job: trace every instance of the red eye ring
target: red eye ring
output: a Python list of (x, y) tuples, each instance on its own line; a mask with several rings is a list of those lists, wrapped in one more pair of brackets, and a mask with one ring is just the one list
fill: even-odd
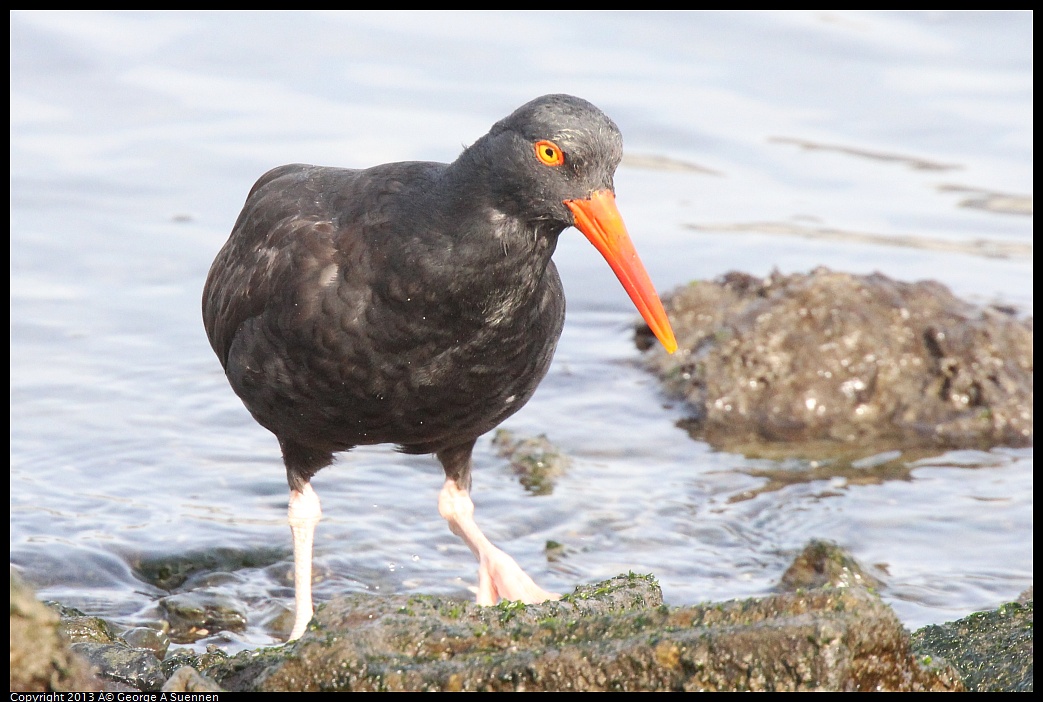
[(552, 141), (546, 140), (538, 140), (534, 145), (537, 158), (543, 164), (549, 166), (561, 166), (564, 162), (564, 154), (560, 147)]

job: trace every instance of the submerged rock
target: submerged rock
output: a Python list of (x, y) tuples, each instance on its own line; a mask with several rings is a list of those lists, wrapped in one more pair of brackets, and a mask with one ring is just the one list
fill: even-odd
[(131, 648), (150, 650), (158, 660), (163, 660), (170, 646), (171, 641), (166, 632), (151, 627), (139, 626), (123, 632), (122, 638)]
[(569, 457), (550, 442), (546, 436), (518, 438), (507, 429), (498, 429), (493, 436), (492, 443), (498, 454), (509, 460), (512, 469), (525, 489), (534, 495), (547, 495), (552, 493), (557, 480), (566, 473), (570, 465)]
[(159, 604), (170, 626), (170, 639), (178, 643), (190, 642), (209, 636), (212, 632), (227, 631), (240, 632), (245, 630), (247, 622), (245, 613), (241, 609), (241, 604), (233, 597), (203, 590), (176, 594), (159, 600)]
[(647, 361), (670, 392), (686, 400), (694, 412), (690, 426), (693, 435), (727, 451), (762, 442), (829, 442), (833, 444), (952, 448), (1032, 445), (1033, 435), (1033, 386), (1032, 319), (1021, 319), (1010, 309), (993, 306), (980, 310), (958, 299), (938, 282), (900, 283), (880, 274), (861, 276), (819, 268), (806, 275), (774, 273), (764, 279), (732, 272), (715, 281), (693, 283), (668, 295), (666, 305), (681, 348), (672, 356), (649, 343), (649, 330), (639, 328), (638, 345), (648, 349)]

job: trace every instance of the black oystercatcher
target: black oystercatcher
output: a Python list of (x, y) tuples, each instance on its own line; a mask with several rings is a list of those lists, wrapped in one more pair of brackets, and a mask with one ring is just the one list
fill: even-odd
[(563, 325), (565, 309), (562, 286), (551, 257), (562, 230), (576, 225), (603, 255), (660, 341), (672, 352), (677, 346), (663, 307), (629, 239), (614, 200), (613, 175), (623, 153), (619, 128), (593, 104), (569, 95), (547, 95), (527, 103), (501, 121), (451, 163), (395, 162), (361, 170), (289, 164), (266, 173), (254, 186), (227, 242), (213, 262), (203, 293), (203, 316), (207, 334), (231, 385), (256, 420), (279, 438), (290, 488), (289, 521), (294, 541), (296, 617), (290, 640), (301, 636), (312, 616), (311, 567), (313, 534), (322, 510), (309, 480), (339, 453), (360, 445), (389, 443), (410, 454), (435, 453), (447, 476), (437, 504), (451, 531), (463, 539), (479, 560), (478, 604), (493, 605), (501, 598), (532, 603), (559, 597), (538, 587), (509, 556), (492, 545), (475, 524), (470, 496), (472, 451), (477, 438), (523, 407), (546, 373)]

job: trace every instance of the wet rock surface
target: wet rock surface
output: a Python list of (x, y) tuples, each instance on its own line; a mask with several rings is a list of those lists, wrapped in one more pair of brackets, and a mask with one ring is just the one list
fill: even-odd
[(11, 568), (10, 579), (10, 690), (27, 692), (96, 691), (101, 689), (101, 682), (92, 675), (90, 665), (80, 656), (70, 651), (66, 641), (58, 632), (59, 614), (36, 600), (32, 590)]
[(422, 689), (434, 691), (704, 691), (719, 689), (948, 689), (961, 687), (951, 676), (925, 671), (916, 663), (893, 612), (863, 589), (832, 589), (806, 594), (674, 609), (656, 605), (659, 589), (651, 579), (623, 576), (571, 601), (530, 607), (481, 609), (417, 597), (408, 604), (364, 601), (334, 603), (321, 615), (316, 629), (292, 647), (291, 657), (272, 663), (241, 655), (208, 672), (221, 682), (236, 686), (244, 670), (265, 689), (299, 685), (307, 689)]
[(804, 549), (782, 575), (777, 590), (784, 592), (795, 592), (803, 590), (827, 587), (833, 588), (852, 587), (878, 588), (882, 585), (877, 579), (867, 572), (845, 551), (832, 542), (813, 540)]
[(215, 692), (223, 690), (215, 682), (203, 676), (193, 668), (189, 666), (177, 668), (161, 689), (165, 692)]
[(1031, 599), (1025, 602), (1009, 603), (994, 611), (976, 613), (963, 619), (941, 625), (931, 625), (917, 631), (912, 638), (915, 650), (924, 656), (939, 660), (952, 666), (960, 675), (968, 690), (982, 692), (1005, 691), (1033, 691), (1033, 603)]
[(158, 690), (166, 680), (159, 661), (150, 650), (132, 648), (124, 642), (120, 641), (106, 644), (89, 642), (72, 643), (70, 648), (85, 658), (106, 682), (104, 689), (111, 691), (135, 691)]
[(308, 634), (281, 652), (240, 654), (203, 671), (229, 689), (530, 691), (537, 690), (938, 690), (961, 688), (953, 675), (923, 670), (913, 658), (907, 635), (891, 610), (863, 588), (839, 588), (677, 609), (662, 606), (658, 585), (651, 577), (629, 575), (580, 590), (565, 601), (526, 607), (513, 602), (489, 609), (433, 597), (353, 597), (334, 600), (321, 611)]
[(764, 279), (733, 272), (714, 281), (693, 283), (668, 295), (666, 305), (681, 349), (671, 356), (651, 344), (648, 328), (638, 328), (638, 346), (647, 349), (646, 360), (670, 393), (686, 400), (693, 413), (688, 427), (693, 435), (723, 449), (755, 454), (767, 442), (801, 443), (800, 453), (820, 442), (847, 446), (969, 448), (1031, 445), (1033, 440), (1033, 322), (1004, 307), (977, 308), (958, 299), (939, 282), (903, 283), (879, 274), (861, 276), (819, 268), (808, 274), (773, 274)]
[[(867, 586), (874, 582), (848, 554), (830, 542), (813, 541), (795, 559), (773, 596), (674, 608), (665, 606), (654, 577), (630, 574), (581, 588), (561, 601), (531, 606), (508, 602), (490, 608), (440, 597), (355, 595), (335, 599), (321, 607), (307, 633), (294, 644), (227, 655), (212, 645), (203, 654), (174, 648), (161, 663), (152, 649), (130, 646), (122, 635), (107, 641), (111, 626), (69, 608), (60, 608), (62, 625), (54, 610), (43, 607), (12, 577), (12, 690), (204, 691), (223, 690), (907, 690), (1032, 690), (1031, 598), (940, 627), (927, 627), (910, 638), (894, 614)], [(72, 649), (87, 655), (98, 677), (93, 679)], [(31, 638), (14, 634), (31, 630)]]

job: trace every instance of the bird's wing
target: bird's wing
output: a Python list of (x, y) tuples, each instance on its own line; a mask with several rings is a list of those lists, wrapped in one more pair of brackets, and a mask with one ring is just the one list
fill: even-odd
[[(203, 312), (204, 324), (212, 346), (224, 365), (236, 334), (245, 322), (264, 313), (304, 313), (297, 292), (307, 288), (320, 289), (324, 280), (336, 271), (339, 260), (350, 253), (352, 238), (342, 225), (338, 225), (320, 196), (322, 182), (328, 179), (323, 172), (333, 170), (301, 165), (289, 165), (272, 170), (260, 178), (251, 191), (229, 238), (211, 267), (203, 293)], [(349, 180), (357, 171), (341, 171), (342, 176)]]

